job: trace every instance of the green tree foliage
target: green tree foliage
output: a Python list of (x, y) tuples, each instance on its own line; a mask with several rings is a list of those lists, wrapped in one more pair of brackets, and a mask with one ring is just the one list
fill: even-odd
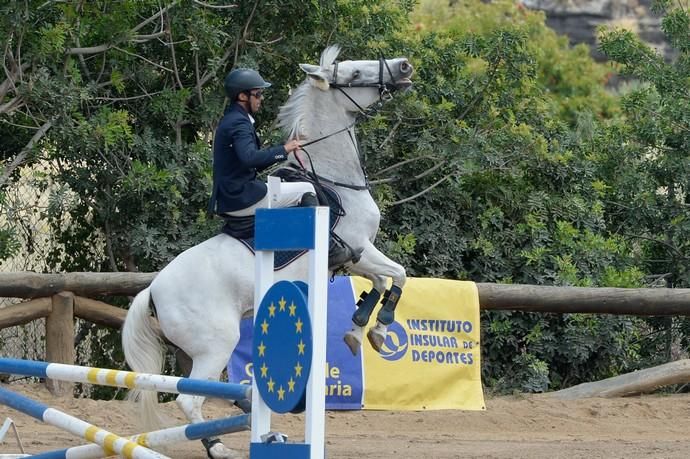
[[(415, 92), (397, 100), (362, 128), (371, 173), (384, 213), (386, 251), (398, 257), (411, 275), (466, 279), (483, 282), (587, 286), (640, 286), (642, 274), (633, 255), (636, 246), (608, 231), (599, 178), (588, 146), (596, 124), (617, 114), (615, 99), (604, 91), (609, 69), (593, 62), (584, 47), (570, 48), (565, 40), (546, 28), (543, 16), (507, 2), (466, 1), (453, 8), (439, 6), (437, 2), (423, 2), (413, 22), (416, 32), (399, 39), (399, 46), (412, 58), (417, 70)], [(515, 313), (483, 313), (484, 378), (489, 384), (504, 389), (542, 390), (611, 375), (636, 364), (634, 322), (616, 317), (588, 317)]]
[[(601, 30), (601, 49), (615, 64), (623, 76), (630, 82), (622, 88), (622, 115), (597, 132), (593, 157), (597, 164), (608, 226), (636, 246), (643, 270), (658, 281), (661, 286), (690, 287), (690, 221), (688, 217), (690, 180), (690, 17), (687, 4), (662, 0), (653, 3), (653, 11), (663, 15), (662, 29), (675, 53), (670, 61), (644, 43), (631, 31), (620, 29)], [(689, 347), (687, 332), (690, 328), (687, 318), (649, 320), (647, 334), (658, 337), (645, 351), (652, 363), (672, 359), (672, 347), (678, 343), (683, 350)]]
[[(210, 191), (210, 145), (213, 131), (226, 103), (221, 80), (233, 66), (253, 66), (275, 84), (267, 94), (258, 126), (268, 138), (278, 108), (287, 98), (289, 89), (305, 78), (297, 63), (318, 61), (319, 52), (330, 43), (343, 43), (346, 55), (376, 57), (367, 48), (405, 25), (412, 1), (313, 1), (305, 8), (304, 3), (275, 0), (226, 2), (126, 0), (119, 1), (53, 2), (48, 1), (4, 2), (0, 7), (0, 38), (4, 46), (5, 77), (0, 82), (0, 132), (4, 167), (0, 188), (18, 173), (19, 166), (45, 159), (56, 168), (56, 174), (46, 175), (41, 187), (47, 189), (53, 180), (60, 185), (52, 194), (47, 215), (58, 243), (49, 257), (52, 269), (72, 271), (158, 270), (181, 251), (216, 232), (220, 223), (207, 218), (205, 211)], [(98, 347), (110, 349), (119, 339), (117, 333), (90, 334)], [(1, 247), (9, 247), (9, 233), (0, 233)]]

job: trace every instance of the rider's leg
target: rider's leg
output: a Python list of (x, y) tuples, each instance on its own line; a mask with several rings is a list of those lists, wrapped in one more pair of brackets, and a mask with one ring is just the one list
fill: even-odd
[(280, 194), (275, 196), (271, 196), (271, 207), (276, 208), (299, 206), (305, 194), (310, 193), (315, 197), (315, 191), (313, 186), (311, 183), (301, 182), (282, 182), (280, 185)]
[[(281, 185), (281, 195), (272, 198), (272, 207), (287, 207), (297, 205), (304, 207), (313, 207), (319, 204), (312, 184), (303, 182), (283, 182)], [(329, 270), (333, 271), (340, 268), (350, 261), (357, 263), (362, 250), (353, 250), (353, 248), (341, 241), (331, 233), (329, 244)]]

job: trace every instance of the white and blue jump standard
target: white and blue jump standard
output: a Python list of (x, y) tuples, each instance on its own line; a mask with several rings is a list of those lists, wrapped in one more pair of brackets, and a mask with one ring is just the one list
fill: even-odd
[[(254, 317), (252, 402), (250, 459), (323, 459), (325, 455), (325, 395), (326, 327), (328, 272), (329, 209), (325, 207), (301, 208), (257, 209), (255, 227), (256, 271)], [(284, 281), (274, 282), (273, 262), (275, 250), (308, 250), (309, 275), (308, 283)], [(301, 412), (305, 410), (305, 443), (288, 443), (284, 435), (271, 431), (271, 413)], [(269, 177), (269, 194), (280, 185)]]

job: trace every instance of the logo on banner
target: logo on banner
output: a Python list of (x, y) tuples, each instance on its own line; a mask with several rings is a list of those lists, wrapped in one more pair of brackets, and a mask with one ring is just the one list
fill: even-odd
[(385, 360), (394, 361), (401, 359), (405, 354), (408, 348), (408, 336), (405, 330), (399, 323), (394, 321), (393, 323), (388, 326), (388, 332), (385, 340), (379, 353)]
[(474, 364), (473, 342), (465, 339), (472, 331), (474, 326), (471, 321), (449, 320), (417, 319), (408, 319), (406, 324), (409, 332), (399, 322), (393, 322), (388, 328), (388, 333), (379, 354), (384, 360), (395, 361), (402, 359), (409, 352), (413, 362), (425, 363), (470, 365)]

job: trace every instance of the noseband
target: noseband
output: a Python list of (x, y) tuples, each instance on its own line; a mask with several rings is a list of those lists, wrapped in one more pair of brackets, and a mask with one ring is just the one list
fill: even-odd
[[(379, 59), (379, 79), (378, 83), (337, 83), (338, 69), (338, 61), (334, 62), (333, 80), (329, 83), (330, 87), (338, 89), (342, 93), (355, 105), (362, 114), (366, 115), (366, 111), (342, 88), (371, 87), (379, 88), (379, 98), (380, 102), (389, 101), (392, 97), (392, 91), (398, 89), (394, 82), (394, 78), (391, 70), (382, 52), (381, 53)], [(390, 82), (384, 82), (384, 66), (390, 77)]]

